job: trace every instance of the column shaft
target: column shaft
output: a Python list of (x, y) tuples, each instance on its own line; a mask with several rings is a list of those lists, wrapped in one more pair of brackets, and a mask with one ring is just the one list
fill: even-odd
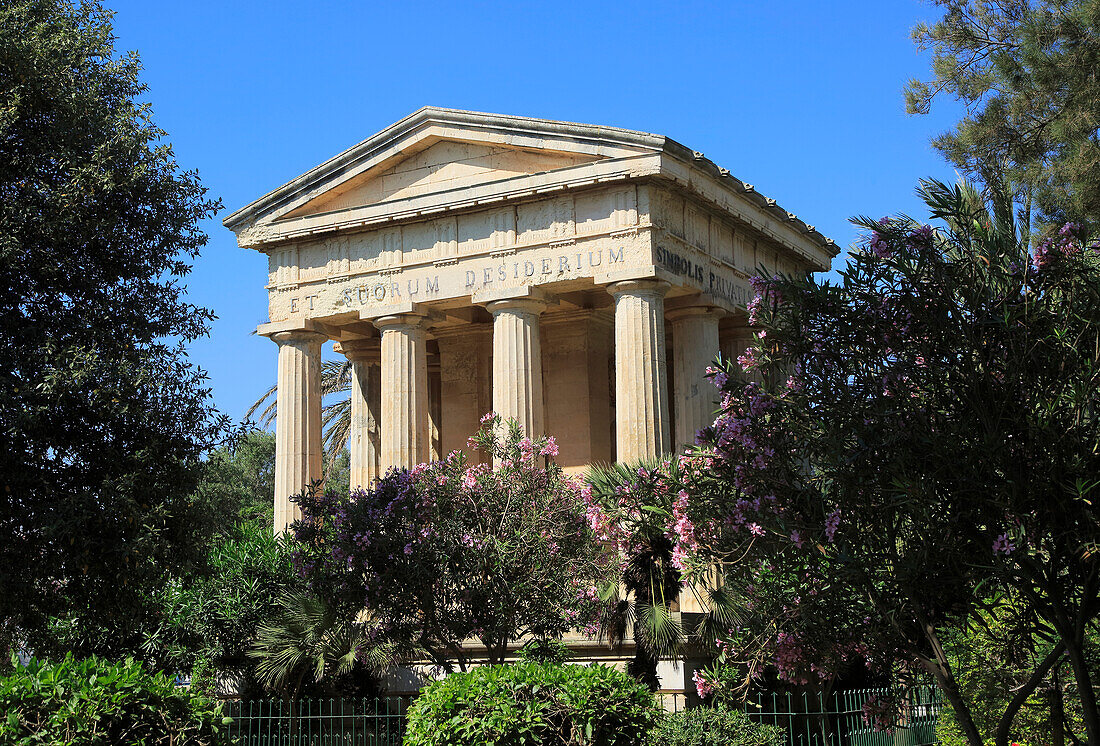
[(426, 333), (422, 325), (423, 317), (410, 314), (377, 318), (373, 324), (382, 331), (381, 356), (381, 448), (380, 469), (384, 472), (393, 467), (410, 467), (429, 459), (428, 391)]
[(480, 429), (480, 417), (493, 409), (491, 388), (492, 328), (487, 324), (473, 324), (435, 334), (440, 352), (441, 382), (441, 453), (445, 456), (453, 450), (465, 451), (472, 463), (478, 463), (484, 455), (467, 447), (467, 439)]
[(381, 371), (378, 359), (352, 359), (351, 419), (348, 443), (350, 458), (350, 486), (353, 490), (359, 487), (369, 490), (381, 475), (379, 471), (380, 443)]
[(674, 434), (676, 447), (682, 449), (694, 445), (696, 432), (713, 423), (713, 414), (718, 396), (713, 384), (705, 378), (705, 371), (714, 361), (719, 352), (718, 311), (709, 307), (688, 307), (670, 312), (669, 317), (672, 327), (674, 411), (675, 415)]
[(486, 306), (494, 317), (493, 346), (493, 410), (504, 420), (515, 419), (525, 434), (533, 438), (544, 435), (544, 418), (542, 364), (539, 328), (539, 315), (545, 306), (544, 302), (528, 298), (494, 301)]
[(325, 336), (309, 331), (275, 333), (272, 338), (279, 346), (277, 387), (275, 484), (273, 528), (276, 534), (284, 532), (290, 524), (301, 517), (300, 509), (288, 499), (299, 493), (312, 482), (322, 478), (321, 410), (320, 373), (321, 346)]
[(664, 296), (669, 286), (660, 280), (616, 282), (608, 288), (615, 299), (616, 428), (617, 460), (623, 462), (664, 455), (670, 448), (664, 319)]

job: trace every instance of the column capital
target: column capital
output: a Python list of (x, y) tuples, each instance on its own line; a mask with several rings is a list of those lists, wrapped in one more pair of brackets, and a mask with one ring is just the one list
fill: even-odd
[(666, 308), (665, 317), (670, 321), (677, 321), (688, 318), (699, 317), (707, 317), (717, 319), (724, 317), (728, 313), (723, 309), (716, 306), (704, 304), (697, 305), (681, 306), (670, 309)]
[(658, 279), (633, 279), (615, 282), (606, 286), (606, 291), (616, 298), (623, 294), (646, 295), (663, 298), (671, 288), (671, 284), (666, 281)]
[(510, 301), (532, 301), (541, 303), (545, 307), (549, 302), (547, 296), (541, 289), (527, 285), (516, 287), (493, 288), (474, 291), (471, 297), (473, 304), (485, 306), (488, 311), (495, 304)]
[(521, 298), (510, 298), (491, 301), (485, 304), (485, 308), (495, 317), (498, 313), (509, 311), (539, 315), (547, 308), (548, 304), (545, 300), (537, 297), (523, 297)]
[(288, 344), (303, 344), (307, 345), (312, 344), (320, 345), (329, 339), (327, 336), (319, 332), (297, 329), (298, 330), (280, 331), (265, 334), (280, 346)]
[(351, 361), (377, 365), (380, 361), (380, 339), (375, 338), (352, 340), (334, 343), (333, 350), (338, 354), (342, 354)]
[(421, 329), (425, 328), (429, 320), (427, 315), (419, 313), (397, 313), (382, 316), (371, 319), (371, 323), (380, 331), (384, 331), (394, 329)]
[(311, 341), (311, 336), (317, 336), (323, 341), (329, 338), (322, 332), (317, 324), (310, 319), (303, 319), (299, 318), (262, 324), (257, 327), (256, 334), (267, 337), (281, 344), (296, 338)]

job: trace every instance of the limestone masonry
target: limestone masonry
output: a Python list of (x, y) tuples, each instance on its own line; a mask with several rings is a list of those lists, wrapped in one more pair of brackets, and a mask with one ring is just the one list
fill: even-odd
[(795, 273), (827, 270), (838, 248), (816, 230), (694, 151), (662, 136), (614, 128), (426, 107), (225, 218), (240, 245), (268, 255), (269, 322), (257, 330), (279, 344), (278, 373), (275, 531), (296, 518), (288, 498), (321, 474), (320, 347), (330, 339), (352, 363), (351, 485), (367, 485), (392, 465), (410, 466), (462, 448), (488, 410), (518, 420), (530, 435), (555, 434), (563, 467), (575, 471), (594, 461), (626, 460), (680, 450), (712, 417), (715, 394), (703, 371), (718, 353), (736, 358), (750, 339), (744, 308), (751, 297), (748, 278), (757, 271)]

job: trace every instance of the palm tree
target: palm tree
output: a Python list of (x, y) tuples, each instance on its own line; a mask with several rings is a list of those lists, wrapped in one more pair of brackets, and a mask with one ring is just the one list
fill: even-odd
[[(323, 361), (321, 368), (321, 398), (339, 394), (339, 398), (322, 406), (322, 425), (323, 441), (328, 465), (347, 447), (351, 423), (351, 411), (350, 398), (352, 367), (351, 361)], [(265, 428), (273, 423), (276, 416), (277, 384), (268, 389), (251, 407), (246, 413), (245, 419), (249, 420), (259, 412), (257, 424)]]
[[(710, 643), (744, 617), (745, 605), (739, 595), (723, 585), (717, 569), (710, 577), (694, 579), (688, 584), (672, 563), (673, 544), (664, 531), (672, 511), (671, 497), (633, 490), (630, 498), (638, 501), (622, 526), (628, 533), (629, 556), (621, 577), (611, 579), (601, 591), (601, 599), (607, 604), (600, 632), (616, 645), (624, 641), (628, 627), (632, 627), (636, 647), (634, 659), (628, 664), (628, 672), (655, 692), (660, 686), (657, 670), (658, 660), (675, 655), (690, 638)], [(630, 464), (594, 464), (585, 474), (595, 497), (607, 505), (619, 500), (622, 487), (635, 483), (640, 470), (650, 473), (658, 469), (669, 469), (675, 481), (678, 471), (675, 460), (644, 459)], [(705, 611), (695, 619), (688, 635), (672, 610), (672, 605), (686, 589), (694, 594)]]
[(367, 635), (366, 625), (341, 617), (330, 603), (312, 593), (296, 592), (284, 596), (279, 602), (280, 610), (272, 619), (259, 626), (256, 639), (248, 654), (255, 662), (256, 677), (265, 687), (279, 692), (293, 704), (307, 682), (316, 683), (352, 672), (357, 662), (363, 665), (369, 674), (379, 677), (398, 660), (398, 652), (395, 644), (375, 642)]

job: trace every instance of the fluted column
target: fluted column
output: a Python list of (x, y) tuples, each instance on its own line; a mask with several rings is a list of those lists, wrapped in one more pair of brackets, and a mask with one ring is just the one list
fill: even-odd
[(342, 353), (349, 359), (351, 367), (350, 424), (348, 436), (348, 445), (350, 460), (349, 485), (352, 490), (361, 487), (368, 490), (380, 476), (380, 419), (381, 395), (380, 339), (368, 339), (342, 343), (337, 346), (337, 351)]
[(275, 484), (273, 529), (276, 534), (284, 532), (290, 524), (301, 517), (300, 509), (288, 499), (301, 492), (309, 483), (322, 478), (321, 407), (320, 378), (321, 346), (327, 337), (313, 331), (298, 330), (274, 333), (271, 337), (279, 346), (277, 388)]
[(709, 306), (692, 306), (669, 311), (668, 318), (672, 328), (673, 362), (673, 388), (675, 420), (673, 432), (677, 449), (694, 446), (696, 432), (713, 422), (717, 396), (716, 388), (705, 377), (706, 368), (712, 364), (719, 353), (719, 327), (720, 310)]
[(612, 284), (607, 288), (615, 300), (615, 381), (617, 461), (622, 462), (663, 455), (670, 450), (667, 381), (665, 358), (664, 295), (670, 287), (666, 282), (655, 280), (632, 280)]
[(400, 314), (376, 319), (372, 322), (382, 332), (381, 353), (381, 447), (380, 468), (383, 473), (392, 467), (410, 467), (429, 459), (428, 389), (426, 335), (423, 316), (415, 314)]
[(531, 298), (497, 300), (489, 303), (485, 307), (494, 316), (493, 343), (493, 410), (504, 420), (515, 419), (525, 434), (531, 437), (538, 437), (544, 434), (542, 359), (539, 329), (539, 315), (546, 306), (543, 300)]

